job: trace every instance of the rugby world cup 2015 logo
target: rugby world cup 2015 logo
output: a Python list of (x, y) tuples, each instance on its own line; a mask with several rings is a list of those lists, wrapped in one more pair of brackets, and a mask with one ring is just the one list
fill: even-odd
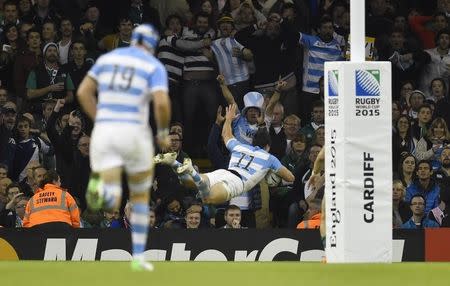
[(380, 89), (381, 91), (380, 82), (380, 70), (356, 70), (355, 73), (356, 80), (355, 83), (356, 92), (356, 96), (380, 96)]
[(328, 72), (328, 96), (333, 97), (337, 97), (338, 95), (338, 83), (339, 77), (338, 70), (331, 70), (329, 71)]

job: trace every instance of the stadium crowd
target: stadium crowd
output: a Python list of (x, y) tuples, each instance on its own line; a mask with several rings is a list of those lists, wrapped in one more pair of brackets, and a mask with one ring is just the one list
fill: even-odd
[[(267, 128), (272, 140), (270, 151), (296, 176), (293, 185), (282, 181), (279, 186), (270, 187), (264, 182), (247, 193), (233, 199), (226, 205), (214, 206), (202, 204), (195, 191), (183, 187), (173, 169), (163, 164), (156, 165), (150, 208), (151, 226), (162, 228), (221, 228), (262, 227), (315, 228), (319, 226), (323, 188), (312, 191), (307, 185), (316, 158), (324, 144), (324, 62), (344, 60), (348, 56), (349, 18), (349, 0), (122, 0), (118, 1), (102, 0), (9, 0), (0, 2), (0, 190), (0, 225), (4, 227), (32, 226), (33, 205), (29, 200), (45, 200), (49, 190), (60, 190), (67, 195), (55, 215), (74, 227), (106, 227), (129, 228), (130, 203), (123, 198), (123, 211), (93, 213), (87, 209), (85, 194), (90, 175), (89, 146), (92, 124), (83, 113), (74, 95), (81, 81), (97, 58), (106, 52), (128, 45), (134, 25), (149, 22), (159, 29), (161, 38), (156, 55), (168, 71), (173, 116), (170, 129), (171, 147), (158, 153), (176, 152), (178, 162), (191, 157), (201, 170), (226, 168), (230, 157), (220, 137), (225, 105), (235, 102), (242, 112), (234, 124), (235, 137), (240, 141), (250, 143), (257, 128)], [(393, 228), (449, 227), (450, 195), (450, 132), (450, 100), (449, 96), (450, 58), (450, 0), (367, 0), (366, 36), (375, 39), (375, 45), (367, 54), (370, 60), (390, 61), (392, 65), (393, 199)], [(130, 75), (120, 74), (115, 80), (126, 83)]]

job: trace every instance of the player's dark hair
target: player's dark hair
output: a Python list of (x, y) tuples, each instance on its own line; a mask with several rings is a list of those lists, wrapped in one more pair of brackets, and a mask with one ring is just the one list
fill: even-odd
[(269, 134), (266, 128), (260, 128), (256, 133), (253, 139), (253, 146), (255, 146), (259, 147), (263, 149), (264, 148), (268, 145), (269, 147), (271, 144), (271, 139)]

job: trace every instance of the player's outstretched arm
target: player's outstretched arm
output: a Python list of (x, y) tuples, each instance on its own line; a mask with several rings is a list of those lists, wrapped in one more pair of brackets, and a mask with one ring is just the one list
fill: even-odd
[(229, 140), (234, 138), (233, 134), (232, 133), (232, 123), (236, 115), (236, 111), (237, 107), (236, 104), (230, 104), (226, 109), (225, 121), (223, 126), (222, 133), (222, 137), (225, 143), (226, 144)]
[(291, 171), (284, 166), (283, 166), (277, 171), (277, 175), (278, 175), (285, 181), (290, 182), (294, 182), (295, 178)]
[(157, 127), (157, 142), (159, 146), (162, 150), (166, 150), (170, 144), (169, 131), (169, 127), (171, 116), (171, 105), (169, 96), (167, 91), (159, 90), (153, 92), (153, 102), (155, 118), (156, 123)]
[(90, 119), (94, 120), (96, 116), (96, 107), (97, 101), (95, 95), (97, 88), (97, 82), (87, 74), (84, 78), (79, 87), (77, 91), (77, 97), (80, 105)]

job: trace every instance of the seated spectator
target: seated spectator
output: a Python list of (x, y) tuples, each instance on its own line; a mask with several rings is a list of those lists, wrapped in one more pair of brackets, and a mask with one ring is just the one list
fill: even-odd
[(322, 200), (318, 199), (314, 199), (309, 202), (309, 206), (307, 210), (304, 215), (305, 219), (297, 225), (297, 229), (318, 229), (320, 228), (321, 220), (321, 206)]
[(411, 198), (417, 194), (419, 194), (426, 198), (425, 203), (426, 201), (425, 212), (427, 213), (439, 205), (439, 198), (440, 188), (432, 177), (433, 172), (431, 162), (426, 160), (421, 160), (417, 165), (416, 169), (416, 173), (417, 179), (408, 187), (406, 192), (405, 201), (411, 201)]
[(156, 214), (154, 209), (150, 208), (149, 215), (149, 227), (152, 228), (157, 228), (156, 223)]
[(8, 202), (4, 209), (0, 211), (0, 224), (4, 227), (9, 228), (22, 227), (22, 221), (24, 216), (25, 210), (26, 205), (29, 199), (29, 198), (24, 196), (20, 189), (19, 184), (13, 183), (8, 186), (6, 191), (8, 198)]
[(162, 206), (162, 220), (160, 224), (161, 227), (166, 228), (181, 228), (182, 225), (185, 218), (184, 211), (180, 202), (177, 198), (173, 197), (168, 197)]
[(40, 161), (40, 160), (44, 154), (50, 154), (52, 151), (51, 147), (49, 143), (44, 141), (40, 138), (30, 134), (31, 121), (27, 117), (23, 116), (18, 119), (17, 127), (17, 131), (16, 152), (14, 156), (14, 161), (12, 173), (12, 179), (19, 182), (23, 181), (27, 176), (26, 172), (26, 168), (30, 161)]
[(430, 99), (434, 101), (436, 103), (445, 98), (446, 97), (448, 92), (445, 80), (441, 78), (436, 78), (431, 81), (430, 88)]
[(397, 164), (400, 160), (401, 154), (405, 152), (408, 153), (414, 153), (417, 145), (417, 139), (414, 138), (412, 134), (411, 122), (410, 118), (406, 115), (400, 115), (394, 126), (395, 131), (392, 137), (392, 144), (393, 166), (394, 170), (397, 170)]
[(325, 126), (321, 126), (315, 130), (314, 137), (314, 144), (322, 146), (324, 146), (325, 142)]
[(202, 207), (198, 205), (192, 205), (191, 207), (187, 209), (185, 217), (186, 227), (186, 229), (198, 229), (200, 225), (201, 221), (201, 217)]
[(8, 166), (4, 164), (0, 164), (0, 180), (6, 178), (7, 178), (8, 174)]
[(235, 205), (228, 205), (225, 209), (224, 215), (224, 219), (226, 223), (222, 228), (225, 229), (237, 229), (246, 228), (241, 226), (240, 221), (241, 223), (241, 211), (239, 207)]
[(304, 126), (300, 131), (301, 133), (305, 134), (305, 135), (307, 139), (308, 145), (312, 144), (313, 142), (315, 130), (316, 130), (321, 126), (323, 126), (324, 122), (324, 103), (318, 100), (318, 101), (313, 102), (311, 116), (311, 121)]
[(418, 140), (419, 140), (425, 136), (426, 136), (431, 123), (433, 111), (431, 106), (428, 104), (422, 104), (418, 109), (417, 119), (413, 121), (412, 130), (412, 136)]
[(283, 126), (284, 132), (286, 136), (287, 144), (286, 154), (289, 154), (291, 146), (291, 142), (295, 137), (299, 133), (301, 125), (301, 119), (297, 116), (293, 114), (286, 116), (283, 122)]
[(130, 201), (128, 201), (125, 206), (124, 211), (124, 213), (123, 217), (116, 219), (112, 220), (110, 226), (110, 228), (119, 228), (131, 230), (132, 229), (131, 220), (131, 213), (133, 205)]
[(26, 207), (23, 223), (23, 227), (32, 227), (39, 226), (52, 228), (52, 226), (71, 227), (76, 228), (80, 228), (80, 215), (79, 210), (73, 197), (66, 191), (62, 189), (59, 175), (53, 171), (49, 171), (45, 176), (34, 196), (31, 198)]
[[(49, 43), (56, 43), (57, 37), (57, 28), (55, 23), (51, 21), (47, 21), (42, 25), (42, 29), (41, 33), (42, 37), (42, 45), (44, 46)], [(59, 51), (59, 47), (58, 45), (58, 49)], [(58, 60), (59, 62), (59, 57)]]
[(445, 122), (442, 118), (436, 118), (431, 124), (426, 135), (418, 141), (416, 150), (415, 151), (415, 155), (418, 160), (430, 160), (432, 164), (434, 170), (440, 169), (440, 156), (442, 152), (444, 147), (450, 143), (450, 133)]
[(411, 210), (408, 204), (404, 200), (406, 189), (402, 182), (399, 180), (394, 180), (393, 183), (393, 229), (400, 228), (411, 216)]
[(419, 108), (424, 104), (426, 99), (425, 95), (422, 91), (418, 90), (413, 90), (415, 91), (412, 91), (409, 97), (408, 106), (408, 108), (404, 110), (404, 114), (408, 115), (409, 117), (413, 119), (417, 119), (418, 115)]
[(401, 228), (406, 229), (413, 229), (430, 228), (434, 228), (439, 227), (439, 224), (433, 220), (431, 220), (426, 216), (425, 207), (425, 199), (421, 194), (416, 194), (410, 198), (410, 207), (413, 215), (410, 219), (401, 226)]
[(440, 184), (442, 190), (443, 186), (443, 185), (448, 186), (450, 187), (450, 146), (446, 145), (448, 146), (444, 147), (441, 153), (440, 158), (440, 168), (434, 172), (437, 183)]
[(120, 214), (118, 210), (114, 211), (103, 211), (103, 218), (101, 222), (100, 223), (100, 227), (103, 228), (109, 228), (114, 220), (116, 220), (120, 219)]
[(6, 192), (6, 188), (12, 183), (11, 179), (7, 178), (2, 178), (4, 179), (0, 179), (0, 209), (3, 209), (5, 205), (6, 205), (8, 201)]
[(108, 35), (101, 39), (98, 43), (99, 49), (109, 51), (122, 47), (126, 47), (130, 45), (131, 38), (131, 34), (133, 27), (133, 23), (130, 18), (124, 17), (119, 20), (118, 33)]
[[(409, 99), (412, 93), (416, 88), (415, 82), (414, 82), (410, 80), (406, 80), (400, 84), (400, 94), (399, 99), (401, 107), (402, 112), (409, 109)], [(394, 99), (395, 98), (397, 96), (393, 95)]]
[(306, 201), (316, 198), (317, 194), (320, 189), (318, 188), (314, 191), (306, 187), (308, 181), (312, 173), (314, 167), (314, 163), (316, 160), (318, 155), (322, 149), (322, 146), (317, 145), (313, 145), (309, 150), (308, 154), (309, 162), (303, 168), (299, 168), (296, 170), (295, 177), (292, 194), (293, 196), (293, 203), (289, 206), (288, 211), (288, 219), (287, 226), (290, 228), (295, 228), (298, 223), (304, 215), (307, 208)]
[(4, 105), (8, 100), (8, 90), (5, 88), (0, 86), (0, 110), (2, 109)]

